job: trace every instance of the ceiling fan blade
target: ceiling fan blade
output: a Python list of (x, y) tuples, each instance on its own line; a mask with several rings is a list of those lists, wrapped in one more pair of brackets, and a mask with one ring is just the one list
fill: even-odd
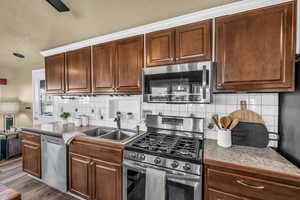
[(71, 10), (60, 0), (45, 0), (54, 7), (57, 11), (62, 12), (66, 12)]

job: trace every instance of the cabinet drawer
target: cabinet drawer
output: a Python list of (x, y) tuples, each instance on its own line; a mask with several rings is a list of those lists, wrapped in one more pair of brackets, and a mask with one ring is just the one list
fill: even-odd
[(72, 141), (72, 142), (69, 149), (70, 152), (79, 154), (87, 156), (101, 160), (114, 163), (121, 163), (122, 161), (122, 149), (110, 147), (108, 146), (101, 146), (97, 144), (92, 144), (84, 142), (78, 141)]
[(207, 192), (208, 192), (208, 199), (206, 200), (250, 200), (245, 198), (244, 198), (229, 194), (219, 191), (212, 189), (209, 188)]
[(283, 184), (264, 180), (226, 172), (212, 169), (208, 169), (207, 174), (207, 183), (209, 188), (214, 188), (226, 192), (237, 195), (241, 195), (252, 198), (264, 200), (268, 199), (277, 200), (284, 200), (288, 199), (291, 200), (295, 200), (299, 199), (300, 193), (300, 188), (298, 187)]
[(41, 138), (40, 134), (29, 132), (22, 132), (22, 140), (25, 140), (30, 142), (35, 143), (39, 145), (40, 145), (41, 142)]

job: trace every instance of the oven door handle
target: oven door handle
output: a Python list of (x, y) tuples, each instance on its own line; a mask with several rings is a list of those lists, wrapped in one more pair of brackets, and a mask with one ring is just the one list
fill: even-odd
[(158, 170), (165, 171), (166, 173), (166, 178), (169, 179), (177, 179), (185, 181), (197, 182), (201, 182), (201, 176), (194, 175), (182, 174), (172, 174), (172, 172), (171, 171), (159, 168), (147, 165), (138, 163), (130, 163), (126, 161), (124, 161), (123, 164), (126, 167), (135, 170), (136, 170), (141, 173), (145, 173), (147, 168), (157, 169)]

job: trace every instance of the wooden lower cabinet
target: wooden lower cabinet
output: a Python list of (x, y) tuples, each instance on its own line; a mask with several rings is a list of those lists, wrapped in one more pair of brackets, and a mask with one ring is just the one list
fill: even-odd
[(90, 182), (91, 176), (90, 174), (92, 170), (91, 171), (92, 162), (91, 158), (71, 153), (69, 155), (69, 188), (70, 192), (90, 200), (91, 196), (91, 191)]
[(208, 196), (208, 200), (251, 200), (246, 198), (236, 196), (234, 195), (219, 191), (213, 189), (209, 189), (207, 190)]
[(122, 191), (121, 176), (122, 170), (121, 165), (107, 162), (76, 154), (70, 152), (69, 157), (69, 190), (73, 193), (82, 197), (86, 199), (99, 200), (121, 200)]
[(93, 160), (94, 162), (94, 173), (93, 175), (94, 179), (92, 182), (92, 184), (95, 189), (94, 188), (93, 200), (120, 200), (122, 199), (121, 178), (121, 174), (122, 170), (121, 166), (117, 164), (109, 163), (98, 160)]
[[(122, 159), (123, 145), (119, 144), (107, 143), (99, 140), (99, 141), (79, 137), (74, 139), (70, 145), (69, 151), (69, 191), (86, 199), (91, 200), (122, 200)], [(110, 154), (110, 158), (106, 156)]]
[(300, 194), (300, 180), (292, 178), (287, 175), (283, 176), (280, 174), (273, 173), (271, 175), (266, 172), (262, 172), (258, 170), (254, 169), (249, 172), (248, 168), (240, 166), (235, 169), (229, 168), (225, 168), (226, 164), (221, 163), (213, 166), (211, 165), (205, 165), (205, 199), (208, 200), (287, 200), (299, 200)]
[(24, 171), (38, 178), (41, 178), (41, 150), (40, 135), (32, 133), (24, 132), (23, 131), (22, 150), (22, 154), (23, 158), (22, 161), (23, 171)]

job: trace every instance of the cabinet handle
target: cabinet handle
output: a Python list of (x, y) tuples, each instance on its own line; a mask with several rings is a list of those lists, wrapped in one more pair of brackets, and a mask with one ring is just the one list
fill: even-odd
[(242, 180), (237, 180), (236, 182), (239, 184), (252, 189), (257, 189), (261, 190), (265, 188), (264, 186), (257, 186), (246, 183)]

